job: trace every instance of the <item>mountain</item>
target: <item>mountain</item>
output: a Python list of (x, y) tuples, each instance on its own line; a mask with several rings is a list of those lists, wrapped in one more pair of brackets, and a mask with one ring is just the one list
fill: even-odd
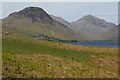
[[(120, 38), (120, 35), (117, 34), (120, 34), (120, 25), (113, 27), (107, 30), (107, 31), (100, 35), (100, 36), (98, 36), (98, 38), (99, 40), (113, 40), (113, 41), (118, 41), (118, 38)], [(120, 40), (120, 39), (119, 39)]]
[(82, 18), (74, 22), (70, 23), (71, 26), (73, 30), (85, 37), (86, 39), (91, 40), (96, 40), (98, 36), (105, 32), (106, 31), (114, 26), (115, 26), (115, 24), (104, 21), (106, 20), (100, 19), (91, 15), (86, 15), (88, 16), (85, 16)]
[(18, 36), (16, 37), (26, 36), (26, 34), (37, 35), (42, 34), (47, 36), (56, 38), (66, 40), (83, 40), (83, 38), (81, 36), (66, 25), (62, 24), (55, 20), (50, 17), (42, 8), (34, 7), (28, 7), (18, 12), (11, 13), (9, 16), (2, 20), (3, 24), (2, 29), (3, 27), (3, 36)]
[(65, 26), (71, 27), (69, 23), (70, 22), (68, 22), (65, 20), (63, 18), (52, 15), (50, 15), (51, 18), (57, 21), (62, 24), (67, 25)]
[(88, 40), (98, 40), (100, 36), (101, 35), (108, 30), (114, 26), (115, 26), (115, 24), (108, 22), (105, 21), (105, 20), (95, 17), (91, 15), (84, 16), (84, 17), (74, 22), (69, 23), (69, 22), (66, 21), (60, 17), (55, 17), (57, 16), (50, 15), (52, 19), (56, 20), (57, 21), (62, 24), (69, 26), (72, 30), (78, 33), (83, 37), (84, 37)]

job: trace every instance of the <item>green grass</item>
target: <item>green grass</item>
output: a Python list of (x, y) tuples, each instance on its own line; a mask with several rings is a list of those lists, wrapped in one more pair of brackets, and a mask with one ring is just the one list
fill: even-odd
[[(79, 60), (80, 56), (82, 59), (80, 60), (86, 59), (84, 58), (90, 55), (94, 53), (87, 53), (81, 52), (83, 53), (76, 51), (70, 50), (66, 50), (58, 48), (54, 48), (50, 46), (49, 46), (45, 43), (40, 43), (40, 44), (28, 41), (28, 42), (17, 40), (19, 41), (15, 40), (3, 40), (3, 53), (16, 54), (40, 54), (38, 53), (43, 54), (47, 54), (56, 56), (64, 58), (73, 58), (77, 60)], [(97, 55), (96, 53), (95, 55)]]
[[(98, 78), (103, 77), (116, 78), (118, 73), (117, 67), (118, 69), (117, 62), (118, 62), (116, 53), (97, 53), (80, 51), (74, 50), (70, 48), (71, 49), (67, 49), (58, 47), (51, 46), (51, 44), (56, 44), (58, 43), (54, 43), (45, 41), (38, 41), (14, 39), (7, 39), (2, 41), (3, 45), (2, 47), (3, 59), (2, 57), (3, 63), (2, 61), (3, 67), (3, 76), (6, 77), (18, 77), (41, 78), (39, 77), (46, 78), (63, 78), (61, 77), (68, 78), (76, 78), (80, 77), (93, 78), (91, 77)], [(67, 46), (70, 47), (70, 46), (71, 45)], [(63, 44), (62, 46), (64, 46)]]

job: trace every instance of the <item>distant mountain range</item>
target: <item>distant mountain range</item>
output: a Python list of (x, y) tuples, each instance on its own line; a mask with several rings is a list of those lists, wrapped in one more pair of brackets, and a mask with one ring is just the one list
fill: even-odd
[[(52, 15), (46, 13), (42, 8), (34, 7), (28, 7), (18, 12), (11, 13), (9, 16), (4, 19), (3, 20), (3, 35), (6, 36), (13, 35), (16, 36), (22, 36), (26, 34), (27, 33), (34, 35), (37, 35), (42, 34), (47, 35), (47, 36), (56, 38), (66, 40), (116, 40), (118, 39), (117, 34), (118, 27), (114, 24), (106, 21), (102, 19), (95, 17), (91, 15), (84, 16), (84, 17), (76, 21), (72, 22), (68, 22), (60, 17), (59, 17)], [(7, 32), (7, 35), (6, 34)]]

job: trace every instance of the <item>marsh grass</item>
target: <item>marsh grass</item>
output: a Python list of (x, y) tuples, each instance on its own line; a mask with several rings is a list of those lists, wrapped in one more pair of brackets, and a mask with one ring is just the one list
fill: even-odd
[[(93, 47), (95, 48), (87, 47), (85, 49), (85, 46), (81, 47), (81, 46), (70, 45), (55, 43), (48, 42), (42, 41), (25, 40), (19, 39), (20, 40), (10, 39), (5, 39), (7, 40), (3, 40), (2, 64), (3, 76), (4, 77), (24, 78), (84, 78), (106, 78), (117, 78), (118, 76), (118, 61), (117, 57), (118, 57), (117, 53), (117, 49), (115, 47), (112, 51), (111, 48), (101, 48)], [(104, 50), (101, 52), (96, 52), (94, 48)]]

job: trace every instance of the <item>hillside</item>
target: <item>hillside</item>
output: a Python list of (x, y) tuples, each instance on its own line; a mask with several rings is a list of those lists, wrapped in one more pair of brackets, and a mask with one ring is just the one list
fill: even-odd
[(3, 27), (2, 25), (3, 31), (3, 36), (12, 36), (10, 35), (14, 36), (25, 37), (28, 33), (35, 36), (42, 35), (40, 34), (47, 36), (60, 39), (67, 40), (83, 40), (83, 38), (78, 34), (71, 29), (67, 26), (58, 22), (58, 21), (52, 19), (42, 8), (34, 7), (28, 7), (18, 12), (11, 13), (9, 16), (4, 19), (3, 20)]
[(66, 26), (70, 27), (69, 21), (68, 23), (66, 20), (63, 19), (63, 18), (52, 15), (50, 15), (51, 18), (57, 21), (62, 24), (66, 25)]
[(86, 15), (88, 16), (85, 16), (82, 18), (76, 21), (71, 23), (72, 28), (77, 32), (85, 37), (86, 39), (91, 40), (96, 40), (96, 37), (100, 35), (104, 32), (111, 28), (111, 27), (115, 26), (115, 24), (104, 21), (106, 20), (100, 19), (91, 15)]
[(109, 40), (118, 41), (118, 38), (120, 41), (119, 37), (120, 37), (118, 34), (120, 34), (120, 25), (113, 27), (109, 29), (105, 32), (99, 36), (98, 37), (99, 40)]
[(107, 22), (105, 20), (95, 17), (91, 15), (84, 16), (84, 17), (76, 21), (72, 22), (71, 23), (66, 21), (60, 17), (55, 16), (51, 15), (50, 15), (53, 19), (58, 21), (60, 23), (68, 26), (74, 31), (78, 33), (83, 37), (85, 37), (85, 39), (90, 40), (97, 40), (100, 35), (105, 32), (109, 29), (113, 27), (114, 25), (115, 27), (115, 24)]

